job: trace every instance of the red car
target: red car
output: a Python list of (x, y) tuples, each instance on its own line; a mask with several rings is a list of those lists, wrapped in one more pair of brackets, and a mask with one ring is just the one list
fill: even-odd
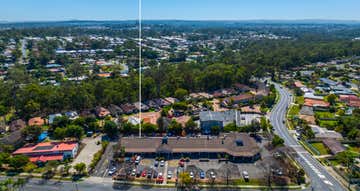
[(158, 183), (163, 183), (164, 179), (161, 173), (160, 173), (156, 181)]
[(178, 164), (180, 167), (184, 167), (184, 161), (180, 160)]
[(147, 171), (145, 170), (143, 170), (141, 175), (142, 177), (146, 177), (147, 173)]

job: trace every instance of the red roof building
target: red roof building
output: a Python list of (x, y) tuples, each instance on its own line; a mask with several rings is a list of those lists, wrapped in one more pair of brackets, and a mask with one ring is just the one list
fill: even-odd
[(28, 144), (12, 153), (14, 154), (12, 155), (16, 155), (20, 154), (28, 156), (31, 162), (38, 162), (57, 161), (61, 161), (68, 158), (74, 158), (77, 153), (78, 149), (78, 143), (76, 142), (43, 142), (35, 145), (33, 144)]
[(36, 117), (29, 119), (28, 124), (30, 126), (43, 126), (46, 122), (45, 120), (40, 117)]
[(304, 105), (306, 106), (313, 107), (329, 107), (330, 105), (329, 103), (323, 100), (314, 99), (306, 98), (305, 97), (305, 101)]

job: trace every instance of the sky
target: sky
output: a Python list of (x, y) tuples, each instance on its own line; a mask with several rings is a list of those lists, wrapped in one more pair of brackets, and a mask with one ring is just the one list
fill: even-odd
[[(142, 17), (146, 20), (168, 20), (172, 19), (183, 20), (257, 20), (261, 19), (268, 20), (292, 20), (313, 19), (336, 20), (360, 20), (360, 0), (142, 0)], [(49, 21), (72, 20), (133, 20), (138, 18), (138, 0), (0, 0), (0, 21), (7, 21), (11, 22), (22, 21)]]

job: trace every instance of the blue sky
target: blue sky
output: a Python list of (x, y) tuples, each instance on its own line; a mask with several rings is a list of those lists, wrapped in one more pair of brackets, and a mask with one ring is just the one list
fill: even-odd
[[(262, 19), (328, 19), (351, 20), (360, 20), (360, 0), (143, 0), (143, 19), (173, 19), (196, 20), (239, 20)], [(138, 0), (0, 0), (0, 21), (37, 21), (70, 20), (74, 19), (83, 20), (128, 20), (136, 19), (138, 14)]]

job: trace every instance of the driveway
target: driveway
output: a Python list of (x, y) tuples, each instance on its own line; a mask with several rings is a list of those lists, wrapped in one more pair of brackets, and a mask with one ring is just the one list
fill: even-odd
[[(90, 137), (84, 138), (81, 143), (85, 145), (78, 155), (73, 161), (71, 164), (73, 166), (81, 162), (86, 164), (87, 168), (88, 168), (93, 158), (94, 154), (100, 150), (101, 148), (101, 144), (97, 144), (97, 142), (101, 142), (101, 136), (98, 136), (94, 138)], [(72, 170), (73, 172), (73, 169)]]

